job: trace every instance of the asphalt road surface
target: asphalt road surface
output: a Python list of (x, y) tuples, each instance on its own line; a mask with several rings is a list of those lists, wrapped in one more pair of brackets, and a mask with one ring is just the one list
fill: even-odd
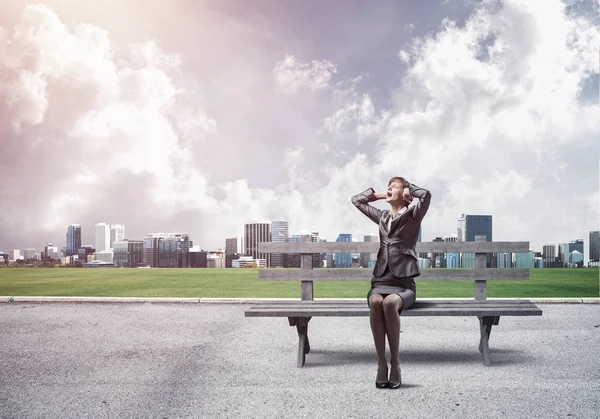
[(50, 303), (0, 303), (0, 417), (5, 418), (284, 418), (326, 418), (337, 417), (376, 418), (596, 418), (600, 417), (600, 304), (540, 305), (544, 312), (542, 317), (503, 317), (490, 336), (492, 366), (484, 368), (477, 347), (480, 334), (476, 317), (410, 317), (402, 319), (401, 350), (403, 386), (400, 390), (375, 389), (376, 360), (368, 318), (313, 318), (308, 326), (312, 349), (304, 368), (296, 368), (297, 334), (284, 318), (244, 318), (244, 304)]

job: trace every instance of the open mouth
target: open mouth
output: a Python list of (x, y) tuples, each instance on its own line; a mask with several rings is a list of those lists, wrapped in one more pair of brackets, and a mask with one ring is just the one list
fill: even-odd
[(387, 196), (388, 198), (392, 197), (392, 193), (391, 192), (387, 192)]

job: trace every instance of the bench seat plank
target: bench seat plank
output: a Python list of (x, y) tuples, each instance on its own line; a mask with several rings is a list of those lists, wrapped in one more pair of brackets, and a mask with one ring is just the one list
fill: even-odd
[[(510, 301), (478, 301), (426, 302), (417, 302), (408, 309), (402, 312), (402, 316), (523, 316), (542, 315), (542, 310), (528, 300)], [(263, 303), (252, 306), (244, 312), (246, 317), (303, 317), (326, 316), (337, 316), (350, 317), (369, 316), (369, 309), (366, 302), (333, 303), (309, 301), (293, 301), (285, 303)]]

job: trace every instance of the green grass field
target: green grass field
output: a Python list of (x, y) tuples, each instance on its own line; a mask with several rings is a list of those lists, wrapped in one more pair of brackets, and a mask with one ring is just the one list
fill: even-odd
[[(300, 298), (300, 284), (295, 281), (268, 281), (258, 280), (257, 269), (121, 269), (99, 268), (95, 269), (27, 268), (0, 268), (0, 296), (96, 296), (119, 297), (187, 297), (191, 298), (242, 297), (255, 298), (259, 297)], [(525, 297), (529, 298), (542, 297), (550, 298), (571, 297), (599, 297), (599, 269), (531, 269), (529, 281), (488, 281), (488, 297)], [(419, 298), (460, 297), (473, 297), (474, 281), (445, 281), (417, 280), (417, 294)], [(315, 281), (314, 292), (316, 298), (364, 298), (369, 288), (369, 281)]]

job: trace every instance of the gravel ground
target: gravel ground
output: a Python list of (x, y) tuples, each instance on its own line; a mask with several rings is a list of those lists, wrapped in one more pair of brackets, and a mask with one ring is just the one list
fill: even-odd
[(284, 318), (245, 318), (243, 304), (95, 303), (0, 303), (0, 418), (201, 418), (208, 417), (289, 418), (343, 417), (480, 418), (495, 417), (518, 418), (600, 418), (600, 304), (541, 304), (542, 317), (503, 317), (490, 336), (492, 366), (484, 367), (477, 347), (480, 334), (476, 317), (411, 317), (402, 319), (401, 352), (403, 387), (396, 391), (375, 389), (376, 359), (367, 318), (312, 318), (309, 328), (312, 349), (304, 368), (296, 368), (297, 335)]

